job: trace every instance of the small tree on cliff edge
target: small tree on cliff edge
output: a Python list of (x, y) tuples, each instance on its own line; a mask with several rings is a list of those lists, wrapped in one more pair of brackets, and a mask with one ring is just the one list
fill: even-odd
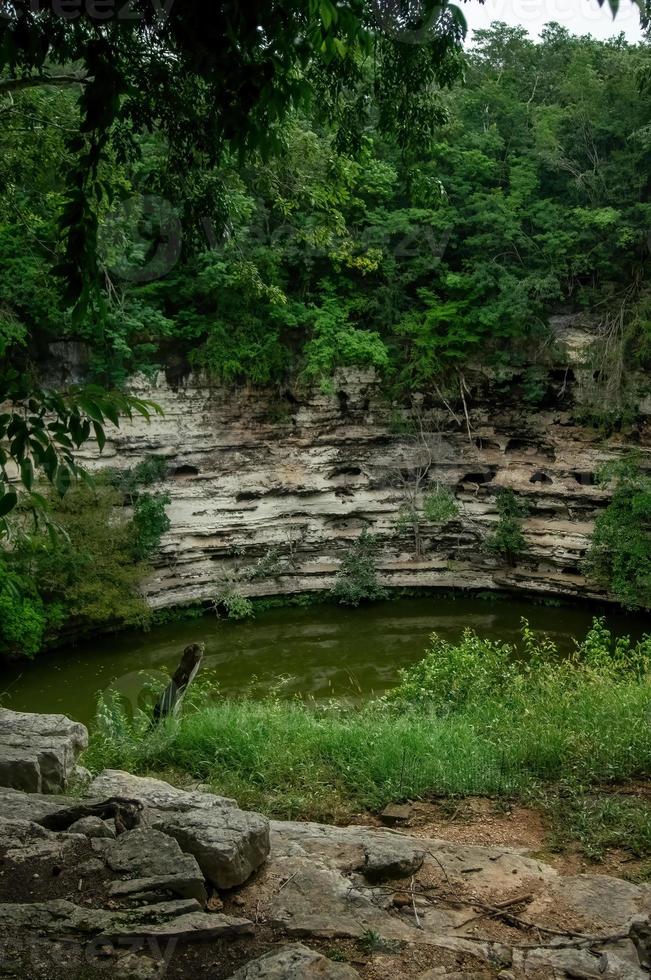
[(487, 549), (503, 557), (508, 565), (514, 566), (518, 557), (526, 550), (526, 542), (521, 529), (521, 521), (528, 511), (526, 504), (518, 500), (514, 492), (509, 489), (503, 489), (498, 494), (496, 503), (499, 516), (496, 528), (486, 540)]

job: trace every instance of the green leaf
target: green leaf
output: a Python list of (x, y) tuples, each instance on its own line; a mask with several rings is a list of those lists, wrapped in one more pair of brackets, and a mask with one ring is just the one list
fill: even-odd
[(32, 489), (34, 477), (34, 471), (32, 462), (30, 458), (26, 458), (21, 461), (20, 465), (21, 479), (23, 484), (28, 491)]
[(58, 493), (63, 497), (70, 487), (72, 479), (71, 473), (68, 467), (64, 464), (60, 463), (57, 467), (54, 479), (54, 486)]
[(18, 500), (16, 492), (12, 490), (8, 490), (0, 499), (0, 517), (3, 517), (13, 510), (17, 504)]
[(100, 452), (102, 451), (106, 443), (106, 438), (103, 427), (97, 422), (93, 421), (93, 427)]

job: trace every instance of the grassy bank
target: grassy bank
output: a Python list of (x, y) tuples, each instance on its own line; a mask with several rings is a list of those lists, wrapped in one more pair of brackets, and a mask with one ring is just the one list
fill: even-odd
[(530, 795), (549, 783), (581, 788), (651, 775), (651, 641), (614, 640), (598, 620), (572, 657), (562, 660), (551, 642), (524, 627), (518, 648), (484, 639), (470, 631), (454, 646), (434, 636), (425, 659), (404, 673), (401, 685), (388, 697), (351, 709), (337, 704), (317, 705), (271, 698), (261, 702), (221, 699), (207, 679), (186, 704), (181, 716), (153, 729), (145, 713), (129, 718), (118, 701), (101, 703), (87, 761), (93, 768), (112, 766), (139, 772), (176, 772), (207, 782), (219, 793), (235, 796), (241, 804), (281, 817), (341, 819), (363, 808), (376, 808), (396, 799), (461, 794)]

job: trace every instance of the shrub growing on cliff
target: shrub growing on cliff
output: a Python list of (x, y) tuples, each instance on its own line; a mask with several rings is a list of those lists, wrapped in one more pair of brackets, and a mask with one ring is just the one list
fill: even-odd
[(224, 615), (227, 619), (242, 620), (254, 617), (254, 609), (252, 601), (241, 592), (241, 580), (237, 572), (233, 575), (223, 577), (219, 589), (212, 602), (213, 608), (217, 616)]
[(371, 601), (386, 598), (387, 592), (378, 582), (376, 566), (376, 558), (379, 547), (376, 537), (364, 529), (342, 561), (331, 593), (342, 605), (357, 606), (363, 601)]
[(513, 565), (518, 557), (526, 548), (526, 542), (521, 529), (521, 520), (527, 513), (526, 505), (519, 501), (512, 490), (506, 489), (500, 491), (497, 497), (497, 507), (499, 518), (495, 530), (487, 537), (486, 546), (489, 550), (502, 556), (509, 565)]
[(600, 474), (601, 482), (614, 485), (611, 501), (603, 513), (597, 518), (586, 560), (586, 568), (590, 576), (610, 589), (620, 602), (628, 608), (651, 608), (651, 479), (640, 472), (635, 460), (629, 459), (607, 467)]
[(445, 524), (459, 514), (459, 507), (452, 492), (448, 488), (437, 486), (426, 493), (423, 500), (423, 513), (427, 521), (437, 524)]
[(162, 535), (170, 528), (170, 522), (166, 512), (166, 508), (171, 499), (168, 493), (156, 493), (154, 494), (139, 494), (134, 502), (132, 522), (134, 535), (133, 542), (133, 554), (136, 562), (150, 560), (160, 547)]

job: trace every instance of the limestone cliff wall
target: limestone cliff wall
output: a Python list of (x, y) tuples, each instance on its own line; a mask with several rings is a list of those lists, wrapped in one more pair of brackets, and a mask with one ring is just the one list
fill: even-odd
[[(381, 539), (379, 566), (383, 583), (393, 586), (522, 589), (550, 595), (601, 597), (600, 590), (585, 580), (580, 567), (596, 513), (607, 503), (607, 492), (594, 484), (594, 473), (602, 463), (635, 448), (649, 451), (651, 405), (642, 405), (638, 423), (624, 434), (605, 435), (580, 423), (580, 393), (591, 380), (580, 367), (584, 336), (564, 322), (564, 358), (547, 372), (543, 402), (531, 405), (517, 373), (499, 381), (478, 369), (468, 375), (467, 418), (460, 399), (446, 407), (437, 396), (421, 399), (419, 413), (433, 455), (429, 478), (454, 490), (461, 514), (444, 526), (422, 524), (422, 553), (416, 556), (412, 534), (395, 526), (404, 500), (404, 487), (422, 461), (414, 439), (396, 429), (397, 406), (389, 404), (373, 374), (352, 370), (339, 373), (331, 393), (225, 387), (191, 375), (170, 384), (162, 374), (155, 384), (134, 381), (137, 392), (160, 403), (165, 416), (126, 424), (110, 438), (101, 457), (87, 453), (91, 466), (130, 466), (152, 453), (168, 459), (171, 527), (145, 591), (154, 608), (212, 598), (230, 584), (246, 594), (292, 593), (331, 587), (342, 555), (365, 526)], [(528, 550), (516, 567), (508, 567), (481, 545), (497, 518), (495, 495), (499, 487), (510, 487), (526, 497), (530, 512), (523, 525)]]

